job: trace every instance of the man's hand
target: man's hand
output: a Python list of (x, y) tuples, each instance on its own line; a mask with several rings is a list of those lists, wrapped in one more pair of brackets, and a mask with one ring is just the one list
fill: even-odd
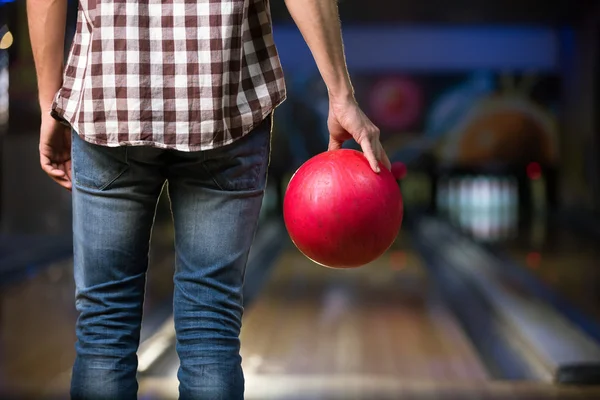
[(42, 111), (42, 122), (40, 130), (40, 160), (43, 170), (54, 180), (62, 186), (71, 190), (71, 166), (70, 155), (71, 141), (70, 130), (58, 122), (48, 114), (55, 96), (62, 84), (64, 45), (67, 9), (67, 0), (27, 0), (27, 14), (30, 39), (35, 63), (38, 86), (40, 107)]
[(40, 133), (40, 142), (39, 147), (41, 167), (50, 177), (60, 185), (68, 190), (72, 190), (71, 169), (71, 130), (48, 115), (43, 115)]
[(330, 133), (329, 150), (335, 150), (340, 149), (345, 141), (353, 138), (361, 147), (373, 171), (380, 172), (379, 161), (389, 170), (391, 169), (390, 161), (379, 140), (380, 133), (379, 129), (375, 126), (363, 112), (353, 98), (349, 98), (341, 101), (330, 100), (330, 104), (328, 120), (328, 128)]
[(379, 141), (379, 131), (363, 113), (354, 99), (352, 86), (346, 64), (342, 41), (337, 0), (285, 0), (289, 11), (309, 47), (329, 92), (330, 100), (330, 108), (328, 122), (330, 134), (329, 150), (339, 149), (344, 141), (353, 138), (359, 143), (372, 168), (375, 172), (379, 171), (378, 161), (382, 162), (386, 168), (390, 169), (390, 162)]

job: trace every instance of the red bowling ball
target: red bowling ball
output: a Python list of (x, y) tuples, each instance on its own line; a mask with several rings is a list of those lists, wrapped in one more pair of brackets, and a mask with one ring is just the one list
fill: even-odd
[(403, 201), (398, 184), (391, 172), (380, 164), (380, 174), (374, 173), (363, 153), (354, 150), (342, 149), (322, 153), (310, 159), (299, 168), (290, 180), (284, 199), (284, 219), (287, 230), (294, 244), (309, 259), (323, 266), (334, 268), (353, 268), (362, 266), (376, 260), (392, 245), (400, 230), (403, 214)]

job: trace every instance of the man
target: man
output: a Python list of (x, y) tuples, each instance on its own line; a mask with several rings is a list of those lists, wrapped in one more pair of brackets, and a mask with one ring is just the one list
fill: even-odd
[[(62, 62), (67, 0), (28, 0), (29, 29), (36, 66), (42, 117), (40, 132), (40, 160), (43, 170), (62, 187), (73, 191), (74, 270), (78, 313), (76, 355), (70, 394), (75, 399), (135, 399), (137, 394), (136, 367), (149, 244), (156, 204), (165, 181), (168, 185), (175, 228), (176, 257), (174, 307), (181, 399), (243, 399), (244, 381), (239, 354), (243, 279), (247, 256), (254, 235), (266, 181), (273, 109), (285, 99), (284, 78), (273, 41), (268, 0), (80, 0), (77, 28), (66, 69)], [(380, 144), (378, 131), (357, 105), (345, 63), (336, 0), (287, 0), (288, 8), (308, 44), (330, 93), (329, 129), (331, 133), (329, 149), (339, 149), (344, 141), (353, 138), (360, 144), (375, 173), (379, 171), (378, 160), (389, 169), (389, 162)]]

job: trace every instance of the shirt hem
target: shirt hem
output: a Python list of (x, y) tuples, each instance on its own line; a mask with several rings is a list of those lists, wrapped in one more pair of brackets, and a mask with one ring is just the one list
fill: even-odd
[[(157, 141), (137, 140), (130, 140), (115, 142), (104, 140), (98, 140), (93, 134), (87, 135), (79, 129), (77, 125), (65, 117), (65, 110), (59, 106), (55, 100), (51, 113), (51, 116), (60, 122), (71, 127), (78, 136), (83, 140), (89, 143), (102, 146), (109, 147), (134, 146), (139, 147), (150, 147), (168, 150), (173, 150), (187, 152), (204, 151), (218, 148), (229, 145), (244, 137), (261, 124), (269, 114), (273, 113), (275, 109), (283, 103), (287, 98), (286, 94), (282, 94), (279, 99), (271, 103), (271, 105), (262, 112), (260, 119), (244, 127), (241, 134), (235, 137), (231, 137), (225, 141), (221, 141), (216, 144), (211, 142), (207, 145), (183, 146), (175, 144), (172, 145)], [(188, 132), (187, 136), (196, 135), (201, 136), (207, 134), (198, 132)]]

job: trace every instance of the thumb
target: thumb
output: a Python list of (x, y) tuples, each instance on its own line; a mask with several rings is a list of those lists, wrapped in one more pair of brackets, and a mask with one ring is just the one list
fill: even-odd
[(342, 149), (342, 146), (343, 142), (339, 141), (335, 139), (330, 136), (330, 138), (328, 148), (329, 151)]

